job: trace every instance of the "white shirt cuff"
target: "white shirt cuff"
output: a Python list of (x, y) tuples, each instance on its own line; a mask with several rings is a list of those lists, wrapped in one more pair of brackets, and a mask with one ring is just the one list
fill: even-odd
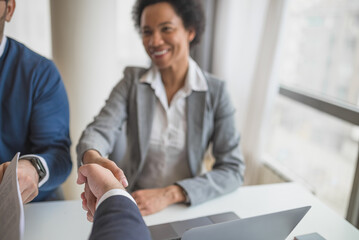
[(99, 200), (97, 204), (96, 209), (98, 208), (98, 207), (103, 201), (112, 196), (119, 195), (121, 195), (127, 197), (137, 205), (135, 201), (131, 195), (126, 191), (122, 189), (112, 189), (108, 191), (99, 199)]
[(45, 169), (46, 173), (44, 177), (38, 184), (38, 188), (39, 188), (48, 181), (50, 174), (47, 163), (44, 158), (43, 158), (40, 156), (32, 154), (26, 154), (28, 155), (24, 155), (19, 158), (19, 160), (21, 159), (25, 159), (33, 157), (35, 157), (39, 159), (40, 159), (40, 160), (42, 164)]

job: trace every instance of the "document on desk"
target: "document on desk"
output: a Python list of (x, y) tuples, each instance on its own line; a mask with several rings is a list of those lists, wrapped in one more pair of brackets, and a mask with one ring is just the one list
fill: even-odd
[(24, 233), (24, 213), (22, 201), (19, 186), (17, 174), (17, 169), (18, 161), (20, 153), (17, 153), (8, 166), (3, 176), (2, 180), (0, 184), (0, 218), (1, 222), (0, 227), (0, 233), (1, 239), (22, 240)]

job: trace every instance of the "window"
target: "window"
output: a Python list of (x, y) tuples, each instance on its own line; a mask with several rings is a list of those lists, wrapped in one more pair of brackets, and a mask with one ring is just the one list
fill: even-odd
[(280, 61), (280, 70), (278, 76), (280, 82), (287, 85), (294, 85), (307, 90), (343, 101), (354, 105), (358, 105), (359, 95), (359, 11), (359, 2), (355, 0), (333, 0), (331, 1), (319, 0), (314, 1), (310, 0), (301, 1), (297, 0), (295, 1), (287, 1), (287, 8), (281, 45), (282, 57)]
[(271, 122), (270, 141), (266, 144), (268, 153), (276, 161), (287, 169), (291, 179), (300, 181), (318, 196), (321, 199), (343, 216), (346, 216), (347, 206), (349, 201), (358, 152), (358, 138), (355, 126), (306, 106), (283, 97), (279, 96), (276, 103), (276, 108), (272, 117)]
[[(337, 106), (352, 110), (353, 114), (358, 114), (359, 96), (359, 2), (355, 0), (293, 0), (287, 2), (282, 30), (282, 38), (278, 48), (279, 56), (277, 69), (274, 74), (281, 85), (282, 90), (290, 89), (295, 92), (304, 93), (304, 99), (311, 95), (324, 102), (333, 103)], [(345, 218), (350, 197), (359, 151), (359, 128), (357, 123), (352, 123), (342, 120), (341, 112), (335, 112), (331, 116), (315, 109), (322, 108), (311, 104), (303, 105), (300, 100), (293, 101), (281, 95), (277, 97), (269, 125), (266, 145), (266, 151), (273, 166), (280, 166), (285, 169), (286, 174), (291, 179), (301, 182), (311, 190), (324, 202)]]

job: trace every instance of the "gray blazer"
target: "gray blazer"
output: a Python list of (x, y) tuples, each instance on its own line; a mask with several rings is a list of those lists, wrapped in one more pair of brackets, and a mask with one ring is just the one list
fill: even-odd
[[(191, 95), (187, 97), (187, 154), (192, 178), (184, 179), (176, 183), (187, 192), (191, 205), (195, 205), (229, 192), (237, 188), (243, 183), (244, 163), (239, 147), (239, 136), (235, 129), (234, 116), (235, 111), (232, 105), (224, 83), (207, 73), (204, 73), (208, 86), (208, 91), (193, 91)], [(148, 148), (156, 99), (154, 92), (150, 85), (139, 81), (147, 69), (134, 67), (127, 67), (124, 72), (124, 77), (113, 89), (109, 98), (97, 117), (87, 127), (83, 133), (77, 146), (78, 161), (80, 165), (84, 151), (95, 149), (103, 156), (109, 156), (114, 150), (116, 142), (125, 123), (127, 123), (127, 149), (124, 158), (119, 161), (119, 165), (123, 170), (129, 181), (128, 191), (132, 191), (144, 165), (145, 158)], [(212, 143), (212, 151), (215, 161), (212, 171), (200, 175), (203, 158), (210, 143)]]

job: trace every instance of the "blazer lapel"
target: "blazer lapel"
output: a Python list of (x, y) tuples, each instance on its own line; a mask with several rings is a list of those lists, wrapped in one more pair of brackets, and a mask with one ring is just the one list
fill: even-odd
[(155, 107), (155, 96), (151, 87), (147, 84), (143, 83), (139, 83), (137, 91), (137, 114), (138, 118), (137, 119), (138, 129), (138, 134), (140, 149), (140, 157), (141, 161), (139, 166), (141, 170), (143, 165), (144, 160), (144, 156), (146, 155), (148, 149), (148, 145), (151, 132), (154, 113)]
[(197, 173), (198, 167), (198, 161), (197, 157), (199, 152), (202, 148), (201, 145), (203, 133), (204, 121), (205, 110), (206, 98), (206, 92), (194, 92), (187, 98), (187, 143), (188, 159), (191, 172), (194, 177)]

